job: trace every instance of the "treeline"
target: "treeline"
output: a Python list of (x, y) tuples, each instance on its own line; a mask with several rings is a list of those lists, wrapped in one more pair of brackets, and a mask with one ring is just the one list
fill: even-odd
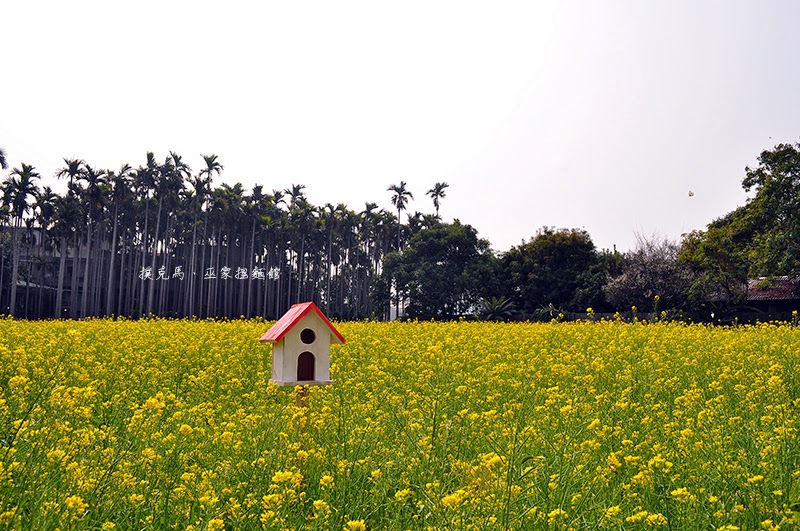
[[(505, 320), (514, 318), (548, 320), (572, 313), (594, 314), (618, 312), (650, 318), (707, 321), (731, 320), (746, 313), (773, 312), (797, 322), (797, 311), (800, 307), (800, 152), (797, 145), (782, 144), (760, 154), (758, 168), (746, 168), (742, 186), (753, 194), (744, 206), (710, 223), (705, 230), (685, 234), (680, 242), (654, 237), (640, 237), (636, 248), (626, 253), (596, 249), (588, 233), (584, 230), (543, 228), (531, 239), (499, 256), (492, 256), (488, 242), (479, 239), (475, 230), (456, 222), (413, 235), (403, 252), (387, 254), (385, 265), (387, 276), (397, 282), (398, 306), (405, 304), (407, 316), (421, 318), (452, 318), (471, 313), (487, 318)], [(761, 300), (754, 300), (754, 292), (760, 292)]]
[[(543, 228), (527, 241), (498, 256), (470, 225), (442, 222), (438, 214), (448, 184), (437, 183), (425, 193), (432, 199), (434, 213), (403, 216), (413, 198), (404, 181), (387, 189), (397, 214), (368, 203), (359, 213), (342, 204), (310, 205), (300, 184), (267, 193), (261, 185), (247, 191), (240, 185), (212, 184), (224, 169), (216, 155), (204, 156), (201, 170), (194, 171), (173, 152), (160, 163), (151, 152), (142, 167), (121, 166), (117, 171), (99, 170), (80, 160), (66, 159), (57, 176), (67, 180), (67, 192), (60, 196), (44, 185), (34, 167), (23, 163), (3, 178), (0, 222), (0, 313), (29, 318), (112, 316), (278, 317), (293, 303), (312, 300), (335, 319), (394, 318), (451, 319), (460, 317), (550, 319), (571, 312), (645, 312), (662, 316), (698, 318), (747, 306), (748, 279), (781, 277), (796, 281), (800, 267), (800, 154), (796, 146), (783, 144), (761, 154), (757, 169), (747, 168), (743, 186), (755, 194), (747, 204), (676, 242), (645, 238), (629, 253), (597, 249), (584, 230)], [(6, 170), (5, 154), (0, 150), (0, 162)]]
[[(172, 153), (161, 162), (149, 152), (144, 165), (134, 168), (127, 164), (114, 171), (95, 168), (83, 160), (65, 159), (56, 176), (67, 180), (67, 191), (62, 196), (42, 185), (36, 168), (24, 163), (10, 170), (3, 180), (0, 218), (0, 313), (28, 318), (111, 316), (277, 317), (298, 301), (313, 300), (332, 316), (343, 319), (388, 317), (388, 304), (373, 296), (377, 278), (381, 276), (383, 257), (433, 220), (433, 215), (412, 214), (402, 226), (397, 221), (410, 196), (403, 183), (391, 187), (392, 199), (398, 207), (397, 215), (369, 203), (358, 213), (341, 204), (310, 205), (300, 184), (266, 193), (260, 185), (246, 192), (241, 185), (212, 184), (225, 168), (215, 155), (204, 156), (202, 169), (194, 172), (179, 154)], [(440, 182), (429, 191), (436, 209), (447, 185)]]

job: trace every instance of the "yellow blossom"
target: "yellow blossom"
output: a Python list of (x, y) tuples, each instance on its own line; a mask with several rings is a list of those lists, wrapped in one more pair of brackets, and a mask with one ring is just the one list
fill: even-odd
[(73, 495), (66, 498), (64, 502), (67, 508), (72, 512), (78, 515), (82, 514), (87, 510), (88, 504), (84, 502), (82, 498), (76, 495)]

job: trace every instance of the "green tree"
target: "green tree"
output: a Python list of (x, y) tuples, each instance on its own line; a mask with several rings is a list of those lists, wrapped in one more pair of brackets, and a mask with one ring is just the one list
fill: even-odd
[(29, 199), (37, 197), (38, 188), (34, 181), (40, 177), (33, 166), (22, 163), (20, 168), (14, 168), (9, 177), (3, 184), (4, 202), (8, 205), (11, 217), (13, 218), (14, 224), (12, 231), (12, 264), (9, 311), (10, 315), (15, 315), (16, 308), (17, 283), (19, 271), (20, 249), (19, 235), (23, 225), (23, 217), (30, 209)]
[(481, 297), (488, 295), (494, 272), (494, 259), (487, 240), (479, 239), (475, 229), (456, 220), (451, 224), (440, 224), (434, 227), (422, 230), (413, 236), (404, 251), (387, 254), (383, 272), (387, 277), (396, 279), (397, 291), (408, 298), (409, 302), (405, 310), (405, 317), (424, 319), (451, 319), (466, 315), (473, 315), (478, 311)]
[(75, 187), (75, 181), (79, 179), (83, 172), (83, 168), (86, 163), (80, 159), (71, 159), (63, 158), (65, 166), (56, 172), (56, 178), (62, 178), (66, 177), (68, 180), (68, 193), (73, 194), (76, 192)]
[[(5, 302), (6, 285), (9, 281), (11, 272), (11, 245), (10, 247), (11, 235), (5, 229), (10, 217), (9, 208), (3, 201), (0, 201), (0, 314), (6, 309)], [(0, 188), (1, 193), (3, 188)]]
[(692, 297), (697, 303), (711, 299), (723, 299), (732, 307), (745, 301), (748, 278), (784, 276), (800, 278), (800, 149), (800, 145), (779, 144), (774, 149), (763, 151), (758, 158), (759, 165), (753, 169), (746, 167), (742, 185), (745, 190), (754, 194), (744, 205), (710, 223), (704, 231), (694, 231), (684, 237), (679, 260), (692, 267), (697, 276), (691, 288)]
[(749, 224), (752, 231), (750, 273), (752, 277), (789, 275), (795, 277), (800, 276), (800, 152), (797, 145), (780, 144), (771, 151), (763, 151), (758, 159), (759, 165), (754, 169), (746, 168), (746, 176), (741, 183), (746, 192), (755, 192), (755, 196), (747, 203), (745, 219)]
[(749, 266), (746, 243), (749, 239), (744, 228), (740, 214), (744, 210), (738, 209), (727, 216), (708, 225), (706, 231), (693, 231), (684, 235), (678, 258), (695, 272), (695, 278), (687, 293), (694, 307), (710, 300), (725, 301), (730, 306), (735, 306), (745, 301)]
[(398, 251), (401, 247), (401, 214), (403, 210), (405, 210), (410, 199), (413, 199), (413, 195), (406, 187), (406, 181), (401, 181), (399, 185), (392, 185), (386, 190), (393, 192), (391, 199), (392, 204), (397, 208), (398, 214)]
[(84, 164), (83, 172), (79, 176), (80, 180), (85, 182), (86, 187), (82, 189), (86, 215), (86, 260), (84, 264), (84, 270), (82, 284), (80, 316), (85, 317), (94, 313), (89, 307), (88, 293), (96, 288), (90, 276), (90, 268), (92, 264), (92, 251), (95, 225), (100, 219), (106, 204), (106, 200), (103, 187), (106, 183), (106, 170), (96, 170), (87, 164)]
[(55, 215), (55, 221), (53, 229), (55, 237), (59, 239), (59, 263), (55, 305), (53, 317), (58, 318), (63, 317), (63, 297), (66, 267), (66, 261), (68, 253), (68, 241), (76, 239), (82, 223), (82, 210), (77, 196), (70, 194), (58, 197), (54, 200)]
[[(205, 268), (213, 266), (213, 258), (210, 252), (208, 266), (206, 262), (206, 249), (210, 248), (209, 241), (211, 235), (208, 231), (209, 225), (210, 202), (212, 195), (212, 184), (213, 173), (219, 176), (224, 169), (224, 165), (219, 160), (216, 154), (202, 155), (205, 165), (198, 173), (198, 184), (195, 188), (198, 195), (199, 206), (203, 212), (203, 225), (201, 260), (197, 273), (198, 291), (199, 295), (198, 300), (202, 300), (204, 282), (208, 284), (205, 311), (200, 311), (200, 316), (209, 316), (212, 290), (215, 284), (214, 280), (205, 281), (204, 274)], [(190, 267), (195, 268), (194, 261)]]
[(598, 307), (603, 305), (602, 285), (605, 279), (605, 272), (593, 243), (587, 231), (576, 229), (556, 229), (544, 227), (530, 240), (510, 249), (500, 260), (499, 273), (500, 283), (503, 287), (503, 294), (513, 301), (520, 310), (531, 314), (546, 307), (570, 311), (583, 311), (588, 307)]
[(429, 195), (432, 199), (435, 209), (435, 214), (438, 219), (439, 213), (440, 203), (441, 199), (445, 197), (445, 189), (450, 186), (445, 182), (437, 182), (434, 187), (426, 192), (426, 195)]
[(118, 172), (109, 172), (108, 177), (108, 182), (111, 186), (110, 195), (110, 199), (114, 206), (113, 211), (113, 226), (111, 240), (110, 262), (107, 278), (105, 312), (106, 316), (113, 314), (113, 288), (116, 276), (118, 233), (120, 213), (120, 206), (124, 207), (130, 204), (132, 200), (131, 180), (133, 173), (132, 167), (128, 164), (123, 164), (120, 168)]

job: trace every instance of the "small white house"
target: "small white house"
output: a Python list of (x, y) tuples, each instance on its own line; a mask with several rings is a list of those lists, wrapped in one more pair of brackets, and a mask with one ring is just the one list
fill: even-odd
[(345, 339), (312, 301), (293, 305), (260, 339), (260, 342), (273, 342), (271, 382), (283, 386), (306, 385), (323, 385), (335, 383), (330, 378), (330, 344), (345, 344)]

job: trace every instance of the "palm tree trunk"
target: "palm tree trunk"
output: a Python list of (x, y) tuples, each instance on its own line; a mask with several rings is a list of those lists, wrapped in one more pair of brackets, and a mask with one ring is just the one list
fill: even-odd
[(211, 250), (212, 255), (210, 259), (216, 278), (214, 279), (209, 279), (208, 304), (208, 315), (217, 317), (217, 297), (219, 278), (219, 263), (220, 247), (221, 243), (220, 239), (221, 233), (221, 228), (216, 228), (214, 236), (214, 246)]
[(91, 302), (89, 310), (89, 315), (95, 316), (99, 316), (101, 312), (100, 307), (102, 292), (100, 288), (102, 276), (104, 269), (105, 257), (102, 244), (106, 239), (106, 230), (101, 226), (101, 231), (95, 236), (98, 240), (98, 245), (95, 251), (95, 259), (92, 264)]
[[(0, 247), (0, 314), (2, 314), (4, 299), (4, 288), (3, 290), (4, 282), (5, 260), (5, 254), (2, 250), (2, 247)], [(2, 229), (2, 226), (0, 226), (0, 229)]]
[(198, 314), (201, 318), (208, 316), (208, 306), (207, 304), (204, 312), (203, 308), (202, 300), (203, 298), (203, 285), (205, 281), (204, 274), (205, 276), (205, 265), (206, 249), (208, 245), (207, 232), (207, 222), (208, 214), (207, 216), (207, 209), (204, 213), (202, 243), (203, 245), (201, 257), (201, 265), (197, 280), (198, 281), (197, 290), (199, 305), (197, 309)]
[(332, 247), (332, 231), (330, 225), (328, 227), (328, 237), (327, 256), (325, 272), (326, 280), (326, 301), (325, 306), (327, 314), (330, 314), (330, 310), (331, 294), (330, 289), (331, 281), (331, 269)]
[[(126, 269), (126, 258), (129, 263), (130, 261), (130, 254), (132, 253), (127, 252), (126, 238), (123, 235), (123, 244), (121, 247), (119, 280), (119, 287), (117, 297), (117, 308), (116, 315), (122, 315), (123, 311), (123, 305), (125, 281), (125, 276), (127, 270), (129, 272), (128, 277), (131, 277), (130, 272), (130, 264)], [(130, 284), (127, 293), (130, 299)]]
[(9, 314), (13, 316), (15, 315), (16, 307), (17, 285), (17, 280), (19, 265), (19, 241), (18, 234), (21, 218), (15, 218), (14, 229), (12, 239), (12, 271), (10, 281), (11, 281), (10, 304)]
[(188, 275), (188, 288), (185, 293), (184, 316), (190, 316), (194, 311), (194, 292), (196, 284), (195, 264), (196, 260), (196, 248), (197, 218), (196, 214), (193, 218), (191, 251), (189, 263), (186, 269), (186, 275)]
[[(137, 266), (144, 267), (146, 260), (146, 252), (148, 236), (149, 212), (149, 199), (146, 194), (144, 199), (145, 201), (145, 223), (144, 230), (142, 234), (142, 240), (141, 259)], [(145, 280), (143, 277), (139, 282), (138, 316), (141, 318), (144, 310), (144, 292)]]
[(81, 317), (86, 317), (89, 286), (89, 269), (91, 254), (92, 226), (90, 217), (87, 226), (87, 236), (86, 257), (86, 261), (84, 266), (84, 270), (82, 286), (81, 305), (81, 309), (80, 313)]
[(255, 232), (256, 222), (253, 220), (251, 235), (249, 259), (249, 265), (247, 287), (248, 285), (247, 294), (247, 303), (245, 317), (251, 317), (252, 305), (252, 274), (254, 263)]
[(173, 266), (172, 255), (174, 250), (171, 244), (173, 237), (174, 226), (171, 218), (168, 218), (165, 236), (164, 250), (166, 271), (165, 276), (168, 280), (164, 281), (160, 286), (160, 295), (158, 305), (158, 314), (163, 316), (169, 307), (167, 304), (171, 291), (171, 277), (170, 272)]
[(305, 234), (301, 234), (301, 248), (299, 260), (298, 274), (298, 278), (297, 303), (302, 302), (304, 296), (305, 282)]
[(112, 306), (113, 292), (112, 288), (115, 274), (116, 250), (118, 227), (118, 203), (115, 203), (114, 221), (111, 246), (109, 271), (107, 283), (106, 304), (105, 313), (107, 316), (112, 314)]
[(153, 279), (149, 282), (148, 290), (147, 311), (148, 317), (152, 312), (155, 283), (156, 273), (156, 261), (159, 242), (160, 218), (162, 207), (162, 198), (159, 198), (157, 217), (157, 221), (153, 241), (152, 264)]
[(287, 269), (286, 274), (286, 307), (289, 308), (292, 304), (292, 248), (290, 243), (288, 251), (289, 253), (289, 260), (287, 260), (286, 269)]
[(62, 313), (64, 277), (66, 264), (66, 256), (67, 250), (66, 241), (66, 237), (62, 235), (60, 239), (60, 255), (58, 279), (56, 301), (53, 317), (57, 319), (62, 317)]
[[(230, 279), (227, 279), (223, 285), (223, 290), (222, 294), (223, 302), (223, 315), (226, 317), (230, 317), (231, 313), (231, 298)], [(228, 232), (226, 236), (226, 250), (225, 267), (230, 267), (230, 253), (233, 246), (230, 232)]]
[(78, 272), (80, 264), (80, 252), (79, 237), (77, 231), (76, 232), (73, 239), (73, 245), (74, 251), (72, 259), (73, 264), (71, 277), (70, 296), (70, 318), (75, 319), (78, 315), (78, 293), (77, 289), (78, 279)]

